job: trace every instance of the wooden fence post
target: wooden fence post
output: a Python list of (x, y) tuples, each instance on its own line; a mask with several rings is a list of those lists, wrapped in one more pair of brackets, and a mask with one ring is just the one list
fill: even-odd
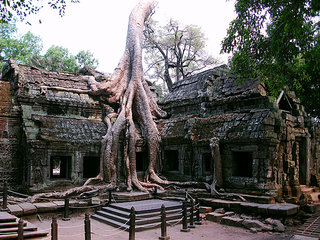
[(180, 229), (180, 231), (185, 232), (189, 232), (190, 230), (189, 228), (188, 230), (187, 221), (187, 201), (183, 201), (183, 211), (182, 209), (183, 213), (182, 225), (182, 229)]
[(89, 215), (88, 213), (85, 213), (84, 227), (85, 233), (85, 240), (91, 240), (91, 227)]
[(112, 191), (110, 188), (108, 191), (108, 205), (110, 205), (112, 200)]
[(64, 217), (61, 219), (64, 221), (68, 221), (70, 220), (69, 215), (69, 199), (68, 194), (65, 198), (64, 205)]
[(58, 240), (58, 227), (57, 220), (56, 216), (54, 216), (52, 217), (51, 230), (51, 240)]
[(129, 235), (129, 240), (135, 240), (135, 208), (133, 207), (131, 208), (130, 219)]
[(3, 190), (3, 210), (7, 210), (7, 206), (8, 200), (7, 202), (8, 196), (8, 188), (7, 181), (4, 181)]
[(191, 228), (195, 228), (194, 221), (194, 202), (192, 198), (190, 200), (190, 215), (189, 226), (187, 227)]
[(200, 205), (198, 197), (196, 196), (195, 200), (196, 206), (196, 219), (195, 224), (197, 225), (201, 225), (202, 223), (201, 224), (200, 213)]
[(20, 218), (18, 222), (18, 240), (23, 240), (24, 236), (23, 238), (24, 230), (24, 223), (22, 219)]
[(169, 240), (170, 238), (171, 237), (167, 236), (167, 229), (166, 216), (166, 212), (165, 207), (163, 204), (161, 207), (161, 236), (158, 238), (161, 240)]

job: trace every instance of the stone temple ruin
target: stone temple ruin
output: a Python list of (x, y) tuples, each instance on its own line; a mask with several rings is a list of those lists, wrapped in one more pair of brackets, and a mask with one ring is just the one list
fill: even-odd
[[(158, 166), (158, 172), (169, 180), (207, 181), (210, 185), (214, 179), (218, 191), (221, 187), (226, 191), (272, 195), (278, 199), (300, 198), (302, 185), (319, 186), (320, 160), (320, 133), (318, 125), (305, 111), (293, 92), (284, 90), (277, 100), (266, 95), (266, 87), (255, 79), (249, 79), (243, 84), (238, 84), (235, 78), (227, 76), (225, 67), (218, 67), (187, 78), (174, 84), (173, 91), (160, 102), (161, 108), (170, 113), (171, 117), (157, 122), (162, 137), (161, 156)], [(88, 76), (81, 74), (46, 72), (33, 66), (19, 65), (11, 60), (3, 69), (0, 85), (0, 181), (6, 180), (12, 186), (20, 186), (33, 189), (43, 189), (63, 185), (71, 186), (81, 184), (87, 179), (98, 175), (101, 137), (107, 132), (102, 119), (104, 113), (98, 100), (88, 94), (89, 90), (87, 83)], [(148, 162), (144, 142), (142, 138), (136, 143), (137, 171), (142, 176)], [(122, 166), (117, 166), (120, 176)]]

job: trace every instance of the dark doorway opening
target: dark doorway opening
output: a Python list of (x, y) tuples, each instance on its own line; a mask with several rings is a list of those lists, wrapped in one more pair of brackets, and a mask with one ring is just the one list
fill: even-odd
[(232, 174), (233, 176), (246, 177), (252, 177), (252, 165), (253, 161), (252, 152), (233, 152), (232, 157)]
[(165, 151), (165, 158), (164, 167), (164, 171), (179, 171), (179, 154), (178, 150), (169, 150)]
[(148, 154), (144, 152), (136, 152), (136, 167), (137, 171), (146, 171), (148, 167), (148, 160), (147, 158)]
[(53, 179), (70, 179), (71, 175), (71, 156), (51, 156), (50, 163), (50, 177)]
[(299, 155), (299, 183), (303, 185), (306, 185), (307, 183), (307, 143), (306, 139), (301, 139), (303, 140), (298, 141)]
[(203, 174), (206, 175), (211, 174), (213, 169), (213, 162), (212, 158), (211, 153), (203, 153), (202, 156), (202, 162)]
[(100, 166), (100, 157), (92, 156), (85, 156), (83, 159), (83, 178), (88, 178), (95, 177), (99, 174)]

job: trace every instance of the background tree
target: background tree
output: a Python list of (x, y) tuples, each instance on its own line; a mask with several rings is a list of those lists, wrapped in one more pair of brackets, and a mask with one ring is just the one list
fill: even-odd
[(51, 46), (44, 55), (41, 54), (43, 47), (41, 38), (29, 32), (21, 36), (18, 35), (18, 29), (14, 23), (2, 23), (0, 26), (0, 67), (3, 65), (3, 61), (11, 58), (22, 64), (31, 65), (42, 68), (48, 71), (57, 71), (78, 72), (83, 66), (88, 66), (93, 69), (96, 69), (98, 65), (98, 60), (94, 58), (93, 54), (89, 51), (82, 50), (77, 54), (75, 56), (70, 53), (68, 49), (60, 46)]
[(1, 62), (0, 63), (0, 68), (2, 65), (2, 61), (10, 58), (14, 59), (18, 62), (21, 63), (34, 65), (34, 61), (36, 62), (40, 55), (42, 48), (42, 41), (40, 37), (36, 36), (29, 32), (24, 35), (19, 37), (17, 33), (17, 29), (15, 24), (0, 24), (0, 58)]
[(319, 18), (320, 2), (317, 0), (302, 0), (298, 1), (292, 0), (237, 0), (235, 6), (237, 18), (231, 22), (227, 36), (223, 41), (222, 52), (233, 53), (231, 64), (232, 73), (240, 75), (242, 79), (249, 77), (257, 77), (266, 83), (270, 91), (274, 96), (278, 96), (280, 90), (287, 86), (292, 90), (294, 90), (309, 113), (315, 115), (319, 116), (320, 112), (320, 73)]
[[(67, 4), (65, 0), (52, 0), (48, 1), (30, 0), (2, 0), (0, 6), (0, 23), (6, 23), (11, 22), (11, 21), (16, 18), (21, 20), (19, 21), (24, 21), (28, 15), (37, 14), (43, 7), (45, 3), (43, 2), (47, 2), (47, 4), (53, 9), (58, 10), (60, 16), (64, 16), (66, 7)], [(80, 2), (77, 0), (70, 0), (71, 3), (75, 3)]]
[(164, 26), (160, 26), (150, 18), (146, 25), (146, 28), (144, 32), (145, 38), (144, 46), (145, 52), (145, 62), (147, 65), (147, 71), (146, 71), (151, 78), (161, 79), (165, 81), (170, 92), (172, 89), (172, 84), (173, 80), (178, 81), (192, 74), (200, 71), (208, 67), (211, 67), (219, 62), (205, 52), (205, 43), (206, 39), (204, 34), (198, 26), (192, 25), (183, 26), (176, 21), (170, 20), (168, 24)]

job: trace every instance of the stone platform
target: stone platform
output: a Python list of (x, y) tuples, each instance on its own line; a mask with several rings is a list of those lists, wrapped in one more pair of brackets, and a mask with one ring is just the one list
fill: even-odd
[(180, 220), (182, 216), (182, 202), (154, 199), (150, 199), (148, 200), (135, 201), (118, 203), (113, 203), (107, 207), (103, 207), (101, 210), (96, 212), (92, 217), (97, 220), (105, 223), (112, 226), (125, 230), (129, 230), (129, 226), (130, 212), (133, 206), (135, 210), (136, 220), (136, 231), (142, 231), (147, 229), (160, 227), (161, 223), (161, 213), (160, 215), (161, 206), (164, 205), (166, 210), (166, 216), (167, 222), (172, 224)]

